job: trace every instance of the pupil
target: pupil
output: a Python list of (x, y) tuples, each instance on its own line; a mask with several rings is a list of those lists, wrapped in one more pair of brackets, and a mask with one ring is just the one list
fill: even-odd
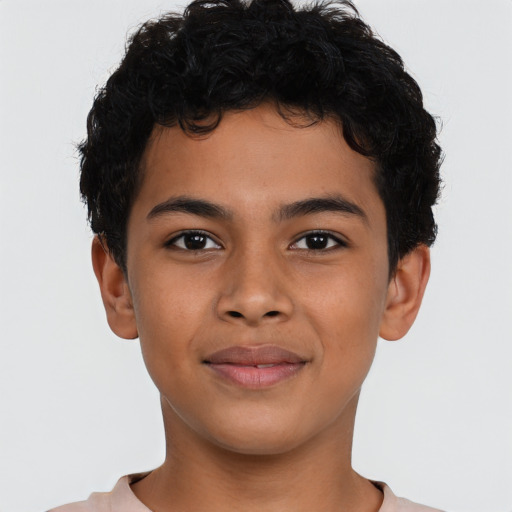
[(193, 234), (195, 235), (187, 235), (184, 240), (186, 248), (190, 250), (194, 250), (203, 249), (206, 243), (206, 237), (203, 235), (197, 234)]
[(307, 238), (307, 245), (309, 249), (324, 249), (327, 245), (328, 237), (324, 235), (312, 235), (308, 237)]

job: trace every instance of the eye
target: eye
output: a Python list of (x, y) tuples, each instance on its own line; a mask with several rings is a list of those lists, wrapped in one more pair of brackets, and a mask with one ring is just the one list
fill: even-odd
[(191, 251), (195, 251), (213, 249), (221, 249), (221, 246), (217, 243), (207, 234), (201, 231), (186, 231), (173, 238), (166, 243), (166, 247), (176, 247), (183, 250)]
[(314, 251), (330, 249), (338, 247), (345, 247), (348, 245), (344, 241), (328, 232), (317, 231), (306, 234), (296, 241), (291, 247), (293, 249), (310, 250)]

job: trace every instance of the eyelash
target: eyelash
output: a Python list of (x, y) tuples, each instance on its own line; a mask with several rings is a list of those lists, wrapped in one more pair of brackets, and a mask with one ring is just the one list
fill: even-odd
[(165, 243), (165, 246), (171, 248), (177, 248), (186, 251), (191, 252), (195, 252), (204, 250), (211, 249), (211, 247), (207, 248), (206, 247), (195, 249), (190, 249), (186, 247), (181, 247), (177, 245), (177, 241), (184, 238), (188, 236), (198, 236), (203, 237), (214, 243), (217, 246), (216, 249), (221, 247), (210, 235), (209, 233), (199, 230), (188, 230), (182, 232)]
[[(328, 231), (316, 230), (304, 234), (297, 239), (290, 247), (296, 246), (299, 242), (308, 238), (309, 237), (324, 237), (331, 241), (334, 241), (335, 243), (324, 248), (298, 248), (296, 249), (315, 253), (339, 249), (348, 246), (346, 242)], [(214, 243), (217, 247), (215, 249), (221, 248), (221, 245), (216, 242), (208, 233), (200, 230), (189, 230), (182, 232), (164, 244), (167, 247), (177, 248), (189, 252), (194, 252), (211, 249), (213, 247), (205, 247), (194, 249), (187, 248), (186, 245), (182, 248), (177, 244), (178, 240), (183, 239), (188, 236), (194, 236), (203, 237)]]
[(332, 245), (324, 248), (311, 249), (313, 248), (306, 248), (298, 249), (313, 253), (324, 252), (348, 247), (348, 244), (338, 236), (336, 236), (329, 231), (319, 230), (315, 230), (304, 234), (297, 239), (292, 245), (292, 247), (295, 246), (302, 240), (313, 237), (324, 237), (331, 241), (336, 242)]

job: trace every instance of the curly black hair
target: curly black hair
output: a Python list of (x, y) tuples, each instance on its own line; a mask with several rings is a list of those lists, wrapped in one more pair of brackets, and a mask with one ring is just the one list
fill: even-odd
[(374, 34), (350, 1), (322, 2), (296, 8), (287, 0), (196, 0), (187, 7), (183, 15), (171, 13), (142, 25), (128, 41), (125, 57), (97, 95), (88, 117), (87, 138), (78, 146), (81, 157), (81, 195), (87, 206), (92, 230), (102, 236), (116, 262), (126, 271), (126, 223), (143, 177), (140, 168), (141, 157), (155, 125), (179, 126), (192, 137), (213, 131), (226, 111), (249, 109), (271, 100), (284, 118), (291, 109), (303, 112), (315, 123), (333, 117), (341, 123), (344, 137), (351, 148), (375, 161), (377, 188), (386, 210), (390, 274), (400, 259), (419, 244), (432, 245), (438, 230), (431, 210), (439, 195), (441, 151), (436, 141), (436, 122), (423, 106), (422, 94), (417, 83), (405, 70), (401, 57)]

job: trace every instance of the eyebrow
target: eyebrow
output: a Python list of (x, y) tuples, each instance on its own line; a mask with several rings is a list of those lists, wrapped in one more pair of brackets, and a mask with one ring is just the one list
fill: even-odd
[(325, 212), (336, 212), (355, 216), (361, 218), (366, 224), (368, 221), (368, 217), (362, 208), (340, 195), (330, 195), (332, 196), (310, 198), (285, 205), (279, 209), (277, 219), (280, 221), (288, 220), (295, 217)]
[[(363, 221), (368, 222), (367, 216), (363, 209), (356, 204), (339, 195), (322, 197), (315, 197), (302, 200), (281, 206), (273, 216), (274, 220), (278, 222), (293, 219), (291, 218), (325, 212), (336, 212), (360, 217)], [(195, 198), (187, 196), (180, 196), (170, 198), (152, 208), (146, 218), (149, 220), (171, 213), (185, 213), (207, 218), (230, 220), (234, 216), (232, 211), (222, 206), (203, 199)]]
[(184, 213), (196, 215), (201, 217), (230, 220), (233, 216), (232, 212), (221, 206), (205, 200), (184, 196), (178, 196), (180, 197), (170, 198), (152, 208), (147, 217), (148, 221), (169, 213)]

